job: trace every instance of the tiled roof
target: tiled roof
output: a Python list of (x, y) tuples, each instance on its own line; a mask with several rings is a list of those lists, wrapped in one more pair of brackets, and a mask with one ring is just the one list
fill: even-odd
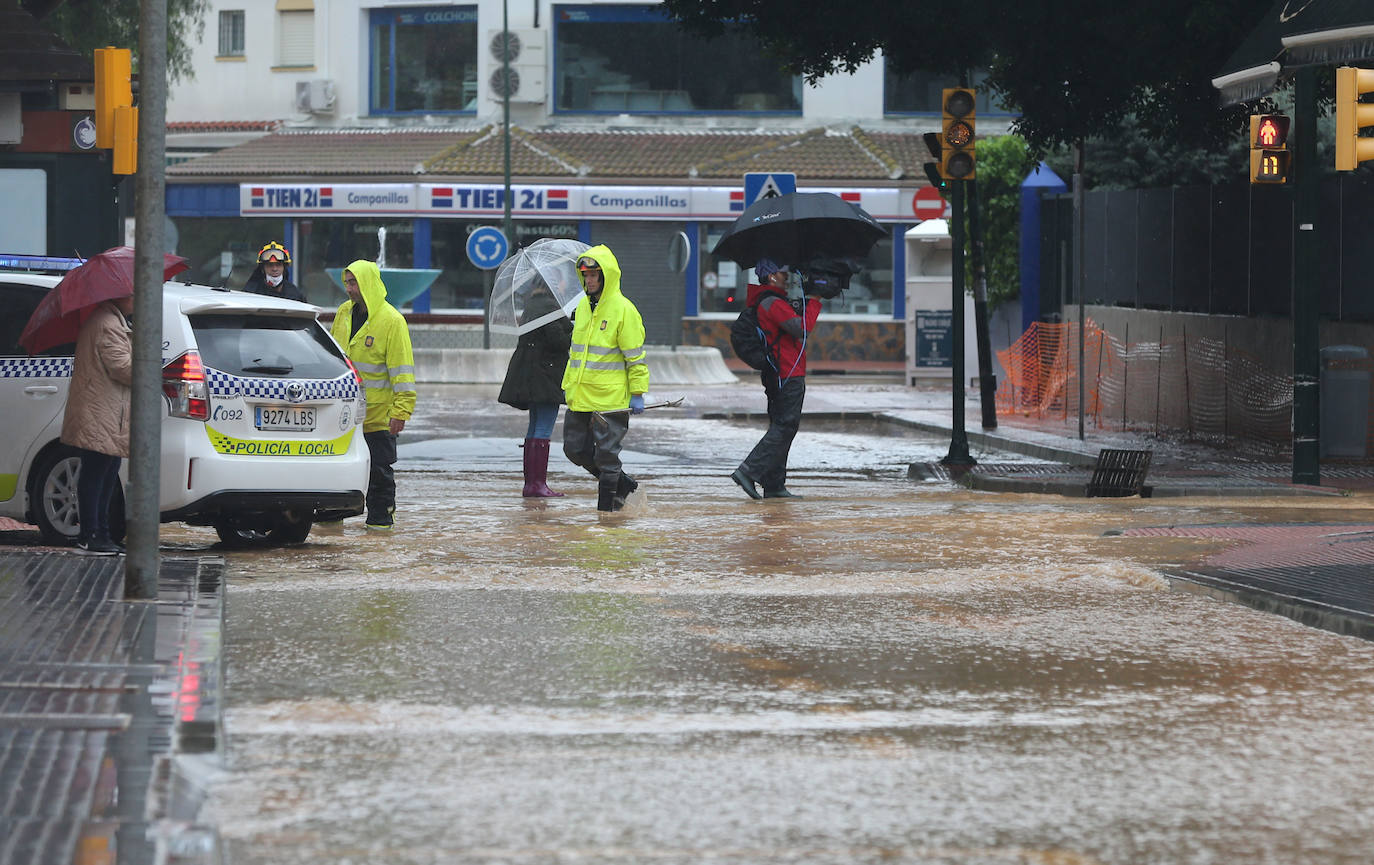
[[(511, 127), (511, 175), (521, 177), (573, 177), (630, 182), (737, 180), (745, 172), (786, 171), (808, 180), (859, 180), (877, 183), (924, 180), (921, 163), (929, 159), (919, 133), (871, 132), (859, 128), (795, 130), (703, 131), (527, 129)], [(283, 130), (168, 168), (169, 177), (188, 180), (199, 177), (378, 176), (413, 175), (435, 180), (500, 177), (504, 172), (504, 148), (499, 126), (468, 129), (418, 130), (413, 129)]]
[(208, 133), (270, 132), (278, 130), (281, 125), (280, 121), (180, 121), (166, 123), (167, 133)]

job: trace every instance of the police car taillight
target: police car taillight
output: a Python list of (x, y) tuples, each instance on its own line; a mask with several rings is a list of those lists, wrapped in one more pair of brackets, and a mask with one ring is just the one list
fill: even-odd
[(168, 401), (169, 416), (203, 420), (209, 420), (208, 389), (203, 366), (198, 351), (187, 351), (164, 367), (162, 390)]
[(360, 425), (364, 422), (366, 411), (366, 397), (365, 386), (361, 375), (351, 359), (345, 358), (351, 371), (353, 372), (358, 388), (356, 402), (356, 418), (355, 425)]

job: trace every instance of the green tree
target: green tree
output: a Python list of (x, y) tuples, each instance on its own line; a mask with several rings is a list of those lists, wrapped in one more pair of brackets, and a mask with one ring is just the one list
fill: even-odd
[[(1020, 212), (1021, 184), (1028, 172), (1029, 150), (1025, 140), (1013, 134), (979, 141), (977, 147), (977, 188), (980, 228), (983, 235), (983, 258), (988, 304), (993, 308), (1019, 296)], [(973, 286), (971, 272), (965, 285)]]
[[(50, 28), (71, 48), (92, 57), (95, 49), (110, 46), (132, 49), (137, 64), (140, 0), (24, 0), (23, 7)], [(167, 74), (170, 82), (194, 78), (191, 57), (192, 47), (204, 36), (205, 20), (210, 7), (209, 0), (167, 0)]]

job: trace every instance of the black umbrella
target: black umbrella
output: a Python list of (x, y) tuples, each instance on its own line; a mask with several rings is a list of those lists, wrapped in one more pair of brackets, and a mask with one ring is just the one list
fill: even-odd
[(821, 258), (863, 259), (887, 232), (874, 218), (859, 207), (832, 193), (792, 193), (759, 200), (745, 210), (716, 245), (712, 253), (717, 257), (730, 259), (742, 267), (752, 267), (762, 257), (787, 266), (796, 266)]

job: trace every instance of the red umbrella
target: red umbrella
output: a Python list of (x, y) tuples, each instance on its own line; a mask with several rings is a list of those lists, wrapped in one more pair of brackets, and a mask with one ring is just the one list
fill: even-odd
[[(75, 342), (81, 325), (95, 307), (104, 301), (130, 296), (133, 292), (134, 248), (124, 246), (113, 248), (90, 258), (67, 274), (37, 306), (20, 336), (19, 343), (33, 355), (53, 347)], [(189, 268), (188, 259), (164, 253), (164, 281)]]

